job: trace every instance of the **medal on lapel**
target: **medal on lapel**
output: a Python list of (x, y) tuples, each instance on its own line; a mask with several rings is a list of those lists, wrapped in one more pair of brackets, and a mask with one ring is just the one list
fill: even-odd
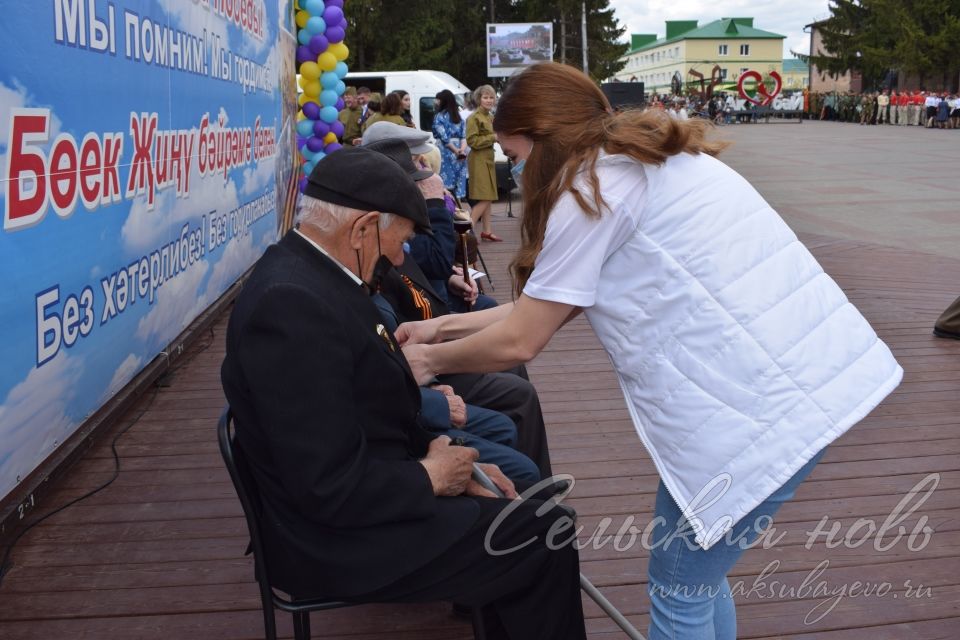
[(380, 337), (386, 344), (392, 352), (396, 352), (396, 348), (393, 341), (390, 336), (383, 324), (377, 324), (376, 329), (377, 333)]

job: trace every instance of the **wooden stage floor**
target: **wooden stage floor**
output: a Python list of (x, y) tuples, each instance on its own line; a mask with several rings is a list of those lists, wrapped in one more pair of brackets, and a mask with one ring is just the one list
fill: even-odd
[[(960, 260), (826, 233), (800, 235), (891, 347), (906, 371), (904, 382), (878, 409), (834, 444), (797, 495), (776, 517), (777, 544), (748, 551), (733, 572), (732, 581), (743, 583), (737, 599), (740, 637), (815, 640), (928, 640), (960, 637), (960, 344), (930, 336), (933, 320), (960, 292)], [(242, 640), (264, 637), (251, 561), (243, 555), (248, 539), (238, 503), (217, 451), (214, 426), (224, 401), (218, 378), (227, 316), (222, 317), (189, 362), (144, 396), (114, 432), (136, 422), (118, 441), (121, 474), (108, 488), (38, 525), (21, 540), (13, 553), (14, 568), (0, 586), (0, 635), (2, 639)], [(634, 431), (609, 362), (582, 318), (563, 330), (529, 368), (544, 406), (555, 470), (573, 474), (577, 481), (570, 502), (580, 514), (582, 571), (646, 634), (646, 552), (638, 540), (620, 539), (619, 547), (593, 534), (603, 521), (608, 535), (632, 523), (642, 531), (650, 517), (658, 478)], [(446, 604), (410, 606), (373, 605), (312, 615), (314, 638), (424, 640), (473, 637), (468, 624), (452, 616)], [(114, 467), (108, 434), (64, 476), (47, 505), (60, 505), (108, 479)], [(482, 247), (501, 299), (510, 298), (505, 266), (518, 242), (519, 220), (496, 217), (496, 230), (508, 241)], [(586, 598), (589, 636), (597, 640), (625, 636)], [(813, 534), (824, 517), (823, 530), (837, 529), (832, 544)], [(290, 637), (289, 616), (280, 614), (280, 630)], [(818, 122), (790, 129), (817, 130)]]

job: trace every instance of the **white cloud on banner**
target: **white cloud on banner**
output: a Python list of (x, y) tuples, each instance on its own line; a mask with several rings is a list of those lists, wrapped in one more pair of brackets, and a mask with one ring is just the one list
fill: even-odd
[(166, 345), (174, 338), (195, 318), (206, 309), (210, 302), (207, 297), (198, 295), (200, 285), (209, 269), (209, 264), (205, 259), (191, 265), (171, 280), (164, 282), (158, 290), (156, 299), (150, 312), (139, 320), (136, 337), (152, 345), (157, 340), (160, 346)]
[[(0, 81), (0, 124), (0, 150), (6, 151), (6, 147), (9, 143), (10, 117), (12, 110), (17, 108), (47, 106), (45, 105), (37, 105), (25, 86), (18, 79), (12, 78), (13, 86), (8, 86)], [(49, 139), (54, 140), (61, 131), (62, 123), (51, 108)], [(7, 159), (8, 154), (3, 152), (0, 156), (0, 175), (6, 176)], [(6, 180), (0, 180), (0, 191), (6, 194)]]
[(114, 375), (104, 391), (100, 404), (107, 401), (138, 373), (142, 366), (143, 361), (143, 357), (130, 353), (116, 369)]
[[(223, 254), (214, 265), (206, 290), (205, 298), (211, 303), (228, 287), (234, 283), (239, 276), (255, 262), (272, 242), (272, 233), (262, 233), (258, 246), (254, 246), (254, 233), (249, 233), (228, 243)], [(271, 221), (274, 219), (268, 216)]]
[(70, 435), (79, 423), (67, 415), (67, 406), (75, 398), (77, 386), (84, 372), (83, 359), (72, 355), (64, 348), (50, 361), (38, 368), (32, 368), (25, 379), (12, 388), (0, 406), (0, 496), (7, 495), (17, 482), (17, 476), (24, 477)]
[(145, 195), (135, 197), (121, 232), (124, 249), (131, 254), (139, 254), (156, 249), (173, 239), (187, 220), (198, 220), (201, 215), (215, 211), (221, 215), (235, 209), (239, 204), (237, 188), (232, 178), (225, 183), (220, 172), (201, 178), (197, 162), (192, 162), (190, 173), (190, 191), (186, 197), (176, 198), (175, 185), (170, 185), (157, 193), (153, 209), (149, 209)]
[[(272, 185), (275, 180), (276, 165), (275, 156), (271, 156), (262, 159), (251, 168), (244, 169), (241, 180), (240, 195), (247, 196), (254, 194), (259, 195), (267, 185)], [(273, 123), (263, 123), (268, 127)]]

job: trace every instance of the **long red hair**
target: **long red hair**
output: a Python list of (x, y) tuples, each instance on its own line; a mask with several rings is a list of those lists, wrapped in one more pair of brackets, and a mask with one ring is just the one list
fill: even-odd
[[(708, 141), (706, 135), (711, 125), (705, 120), (678, 121), (658, 111), (626, 111), (615, 115), (601, 89), (586, 75), (573, 67), (555, 63), (539, 63), (512, 77), (499, 101), (494, 121), (494, 131), (508, 135), (526, 135), (534, 141), (533, 150), (523, 166), (523, 204), (521, 247), (511, 265), (516, 293), (518, 297), (532, 271), (537, 256), (540, 252), (550, 212), (563, 193), (571, 192), (586, 216), (600, 216), (606, 205), (601, 196), (595, 164), (601, 148), (610, 154), (625, 154), (642, 163), (660, 165), (669, 157), (683, 152), (717, 154), (727, 145)], [(572, 185), (581, 167), (586, 168), (589, 191), (586, 195)]]

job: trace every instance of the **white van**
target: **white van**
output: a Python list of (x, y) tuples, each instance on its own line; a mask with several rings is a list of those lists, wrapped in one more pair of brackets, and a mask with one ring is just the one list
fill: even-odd
[[(463, 95), (471, 90), (448, 73), (434, 70), (418, 70), (414, 71), (349, 72), (343, 80), (347, 86), (359, 87), (365, 86), (373, 92), (385, 95), (396, 90), (403, 90), (411, 95), (411, 115), (415, 124), (424, 131), (431, 132), (435, 110), (434, 101), (436, 94), (445, 89), (452, 91), (461, 107), (463, 103)], [(498, 144), (494, 145), (497, 180), (500, 191), (514, 188), (507, 160)]]
[(416, 125), (426, 131), (431, 131), (434, 112), (434, 101), (436, 94), (445, 89), (450, 90), (462, 106), (463, 102), (463, 94), (471, 90), (446, 72), (430, 70), (411, 71), (361, 72), (349, 72), (344, 79), (345, 85), (356, 87), (367, 86), (372, 92), (379, 93), (383, 96), (393, 91), (404, 90), (411, 95), (411, 114)]

